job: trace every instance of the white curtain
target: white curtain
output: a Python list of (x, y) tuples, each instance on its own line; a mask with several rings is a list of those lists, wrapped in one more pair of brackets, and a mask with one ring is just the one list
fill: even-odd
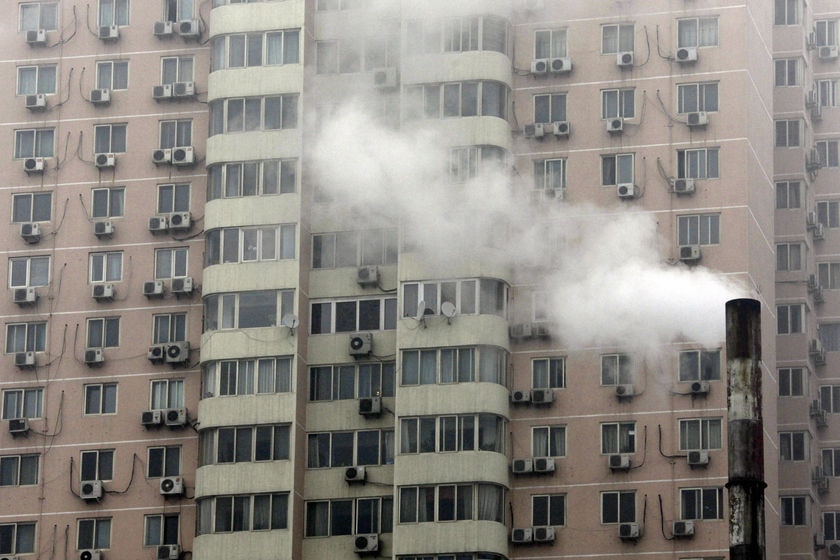
[(502, 488), (496, 485), (484, 484), (478, 484), (477, 518), (480, 520), (486, 520), (502, 522)]

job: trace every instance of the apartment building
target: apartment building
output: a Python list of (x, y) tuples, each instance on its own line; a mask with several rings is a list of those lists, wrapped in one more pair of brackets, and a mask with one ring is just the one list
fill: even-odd
[(0, 305), (6, 334), (0, 455), (0, 557), (159, 558), (386, 558), (436, 560), (629, 557), (718, 560), (729, 557), (726, 355), (723, 328), (724, 295), (761, 301), (766, 558), (840, 558), (836, 416), (837, 297), (838, 156), (838, 10), (833, 1), (633, 0), (598, 3), (510, 0), (449, 3), (363, 0), (191, 1), (18, 1), (1, 65), (10, 103), (0, 108), (0, 150), (6, 150), (8, 296)]

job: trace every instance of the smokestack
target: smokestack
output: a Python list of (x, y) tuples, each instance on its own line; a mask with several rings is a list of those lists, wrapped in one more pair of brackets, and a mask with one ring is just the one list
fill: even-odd
[(729, 530), (730, 560), (761, 560), (765, 558), (764, 483), (763, 427), (760, 360), (761, 350), (760, 303), (752, 299), (737, 299), (726, 302), (726, 332), (728, 419), (728, 480), (727, 485), (729, 496)]

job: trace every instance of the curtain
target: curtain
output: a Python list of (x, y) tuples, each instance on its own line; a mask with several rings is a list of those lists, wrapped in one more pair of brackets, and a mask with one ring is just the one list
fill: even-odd
[(487, 484), (478, 484), (477, 519), (502, 522), (502, 490), (499, 486)]
[[(532, 432), (532, 448), (533, 456), (537, 457), (546, 456), (548, 455), (548, 428), (534, 428)], [(604, 437), (604, 447), (606, 447), (606, 437)]]
[(271, 495), (254, 495), (253, 512), (253, 519), (252, 530), (263, 530), (271, 528)]
[(455, 380), (455, 369), (456, 349), (440, 349), (440, 383), (453, 383)]
[(262, 394), (274, 392), (274, 361), (269, 359), (260, 359), (257, 367), (258, 371), (257, 392)]
[(327, 536), (329, 533), (329, 501), (320, 501), (318, 502), (311, 502), (307, 503), (306, 536)]
[(400, 488), (400, 512), (399, 523), (409, 523), (417, 521), (417, 487)]
[(436, 365), (437, 353), (434, 349), (420, 352), (420, 384), (436, 384)]

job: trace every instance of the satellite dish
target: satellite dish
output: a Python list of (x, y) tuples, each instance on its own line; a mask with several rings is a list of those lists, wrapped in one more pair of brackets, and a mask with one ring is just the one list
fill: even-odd
[(452, 302), (446, 301), (441, 304), (441, 310), (442, 314), (450, 320), (458, 313), (455, 306)]
[(420, 300), (419, 304), (418, 302), (417, 313), (414, 319), (425, 327), (425, 320), (426, 304), (425, 300)]
[(293, 335), (295, 330), (299, 325), (299, 318), (295, 314), (289, 313), (281, 317), (281, 324), (290, 329)]

